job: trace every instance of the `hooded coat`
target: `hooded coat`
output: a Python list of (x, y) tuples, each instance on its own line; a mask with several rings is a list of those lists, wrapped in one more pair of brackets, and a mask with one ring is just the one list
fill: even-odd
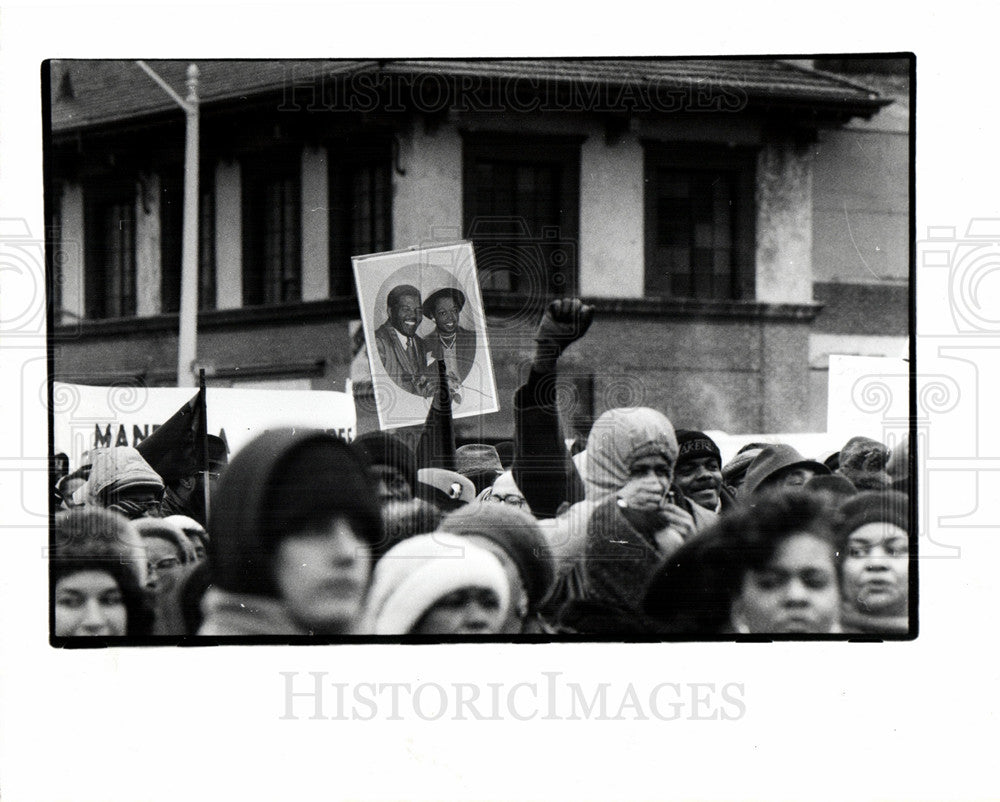
[(162, 493), (164, 486), (162, 479), (150, 466), (138, 451), (131, 447), (119, 446), (97, 451), (93, 454), (93, 464), (84, 490), (85, 506), (106, 507), (114, 496), (127, 488), (150, 487)]

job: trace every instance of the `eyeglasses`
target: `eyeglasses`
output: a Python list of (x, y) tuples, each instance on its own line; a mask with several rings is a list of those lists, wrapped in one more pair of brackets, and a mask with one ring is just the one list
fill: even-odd
[(487, 501), (500, 504), (505, 504), (519, 508), (526, 506), (526, 501), (523, 497), (512, 494), (503, 495), (497, 494), (492, 494), (487, 497)]
[(150, 572), (156, 571), (157, 573), (174, 569), (178, 567), (182, 564), (179, 558), (172, 556), (162, 558), (155, 562), (147, 562), (147, 567)]

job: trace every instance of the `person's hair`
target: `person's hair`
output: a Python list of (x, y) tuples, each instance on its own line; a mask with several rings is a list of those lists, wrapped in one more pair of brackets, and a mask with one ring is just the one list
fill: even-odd
[(767, 568), (787, 539), (802, 534), (809, 534), (829, 543), (834, 553), (834, 566), (840, 579), (845, 539), (834, 531), (829, 509), (820, 498), (801, 489), (772, 491), (762, 494), (755, 506), (738, 508), (721, 516), (715, 524), (698, 534), (672, 555), (653, 577), (647, 589), (644, 605), (647, 614), (661, 623), (666, 633), (718, 633), (726, 631), (733, 601), (739, 593), (747, 573)]
[(154, 619), (152, 599), (143, 586), (145, 554), (140, 537), (131, 523), (123, 516), (115, 512), (96, 508), (79, 508), (57, 514), (54, 520), (50, 558), (50, 601), (54, 610), (56, 585), (61, 578), (86, 571), (101, 571), (111, 576), (119, 587), (126, 610), (126, 636), (131, 638), (151, 635)]
[(413, 296), (419, 299), (421, 298), (419, 290), (413, 285), (399, 285), (390, 290), (386, 298), (387, 309), (391, 309), (395, 308), (403, 297), (409, 296)]

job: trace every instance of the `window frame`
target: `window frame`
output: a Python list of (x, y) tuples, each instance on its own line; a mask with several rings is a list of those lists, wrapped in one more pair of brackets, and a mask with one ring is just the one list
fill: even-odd
[[(260, 151), (241, 157), (242, 281), (242, 306), (276, 306), (301, 302), (302, 296), (303, 268), (302, 247), (302, 150), (296, 146)], [(271, 182), (290, 180), (292, 222), (284, 224), (291, 238), (284, 244), (290, 247), (290, 264), (281, 263), (281, 282), (289, 280), (289, 273), (296, 284), (295, 292), (286, 295), (283, 288), (280, 298), (268, 299), (268, 275), (265, 248), (265, 215), (269, 205), (261, 194)]]
[[(85, 276), (84, 287), (84, 302), (85, 318), (89, 320), (103, 320), (135, 317), (137, 313), (138, 293), (137, 212), (138, 190), (135, 181), (127, 178), (115, 179), (106, 176), (86, 182), (84, 189)], [(130, 286), (130, 294), (119, 293), (116, 303), (111, 303), (109, 269), (104, 241), (106, 231), (104, 215), (115, 205), (129, 210), (130, 228), (125, 232), (126, 248), (121, 252), (130, 254), (130, 268), (119, 276), (121, 283)]]
[[(733, 147), (722, 144), (692, 143), (671, 143), (643, 140), (644, 162), (644, 297), (710, 302), (751, 301), (755, 300), (756, 264), (756, 175), (759, 150), (753, 147)], [(716, 296), (676, 295), (671, 292), (651, 292), (651, 278), (658, 269), (655, 261), (659, 228), (656, 208), (658, 171), (665, 168), (687, 171), (722, 172), (733, 174), (736, 191), (737, 209), (733, 217), (732, 249), (734, 262), (731, 266), (733, 294), (726, 297)]]
[[(183, 247), (184, 178), (182, 166), (173, 165), (160, 173), (161, 200), (160, 207), (160, 312), (166, 314), (179, 314)], [(213, 171), (205, 169), (199, 177), (198, 270), (198, 311), (210, 311), (216, 308), (216, 267), (215, 249), (216, 231), (214, 214), (216, 199)], [(176, 191), (179, 202), (177, 209), (168, 212), (164, 199), (166, 191)], [(210, 207), (207, 226), (203, 205), (207, 202)], [(176, 286), (176, 306), (172, 303), (174, 296)]]
[[(579, 256), (581, 147), (586, 135), (558, 135), (485, 132), (461, 130), (462, 142), (463, 233), (474, 245), (509, 242), (512, 238), (498, 234), (491, 235), (476, 221), (490, 217), (477, 215), (475, 169), (477, 163), (489, 159), (498, 162), (556, 165), (561, 169), (558, 202), (559, 218), (557, 231), (534, 232), (523, 241), (526, 246), (536, 244), (547, 246), (562, 244), (569, 261), (561, 271), (565, 281), (556, 285), (551, 279), (546, 289), (546, 297), (578, 295), (580, 279), (580, 261)], [(525, 294), (523, 289), (504, 291), (484, 287), (484, 293), (497, 292), (513, 295)]]
[[(329, 209), (328, 226), (329, 282), (329, 298), (356, 298), (351, 256), (359, 254), (392, 250), (394, 241), (393, 228), (393, 142), (389, 136), (377, 136), (360, 146), (344, 140), (326, 142)], [(384, 243), (378, 244), (373, 233), (371, 245), (362, 246), (355, 243), (353, 227), (353, 180), (359, 169), (369, 168), (375, 166), (386, 170), (385, 207), (380, 210), (373, 208), (372, 220), (381, 217), (386, 234)]]

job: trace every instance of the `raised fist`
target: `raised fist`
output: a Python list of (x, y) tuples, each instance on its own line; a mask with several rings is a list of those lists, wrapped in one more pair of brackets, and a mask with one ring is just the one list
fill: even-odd
[(570, 344), (583, 337), (589, 328), (593, 319), (594, 307), (586, 304), (577, 298), (565, 298), (551, 301), (546, 308), (536, 332), (535, 339), (540, 346), (554, 347), (556, 356), (560, 355)]

